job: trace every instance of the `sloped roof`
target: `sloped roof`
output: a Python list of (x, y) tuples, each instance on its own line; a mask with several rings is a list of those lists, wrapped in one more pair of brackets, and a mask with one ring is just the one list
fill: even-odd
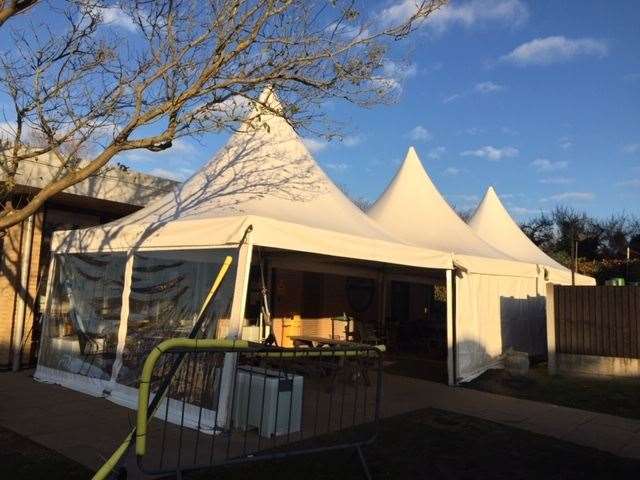
[(502, 250), (517, 259), (562, 270), (569, 270), (546, 254), (527, 237), (510, 215), (498, 197), (493, 187), (489, 187), (484, 197), (469, 221), (469, 225), (476, 234), (490, 244)]
[(206, 165), (172, 193), (127, 217), (100, 227), (59, 238), (56, 244), (57, 248), (80, 249), (123, 249), (133, 245), (146, 247), (179, 246), (196, 247), (210, 245), (233, 244), (239, 242), (248, 226), (253, 225), (252, 240), (255, 244), (293, 250), (435, 268), (451, 268), (451, 256), (447, 252), (420, 249), (404, 244), (377, 224), (350, 201), (319, 167), (294, 129), (280, 116), (273, 113), (283, 109), (272, 90), (266, 90), (259, 101), (268, 108), (258, 107), (249, 115), (249, 119), (218, 153)]
[[(529, 239), (510, 215), (500, 200), (493, 187), (489, 187), (483, 199), (470, 220), (469, 225), (477, 235), (493, 246), (502, 250), (520, 261), (534, 263), (546, 268), (547, 272), (546, 276), (552, 283), (569, 284), (571, 280), (571, 271), (547, 255)], [(575, 285), (595, 285), (595, 279), (584, 275), (575, 274)]]
[(388, 187), (368, 212), (369, 216), (390, 232), (407, 242), (427, 248), (452, 252), (455, 262), (462, 267), (479, 272), (524, 274), (528, 276), (536, 276), (535, 266), (521, 264), (504, 252), (487, 243), (475, 234), (450, 206), (437, 189), (424, 168), (414, 148), (410, 147), (407, 153), (406, 158)]

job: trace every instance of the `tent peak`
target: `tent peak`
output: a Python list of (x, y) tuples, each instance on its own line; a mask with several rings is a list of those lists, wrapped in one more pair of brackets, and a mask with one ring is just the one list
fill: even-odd
[(403, 164), (410, 164), (412, 163), (420, 165), (422, 168), (422, 164), (417, 152), (414, 146), (410, 146), (407, 151)]
[(431, 181), (427, 172), (423, 165), (417, 152), (414, 146), (410, 146), (407, 151), (405, 158), (401, 166), (398, 170), (397, 175), (398, 175), (402, 172), (407, 172), (411, 175), (420, 175), (419, 171), (423, 175), (427, 177), (428, 180)]
[(479, 210), (482, 205), (486, 203), (493, 204), (498, 208), (504, 211), (509, 217), (513, 221), (506, 208), (500, 198), (497, 192), (493, 186), (489, 186), (482, 200), (478, 206), (476, 210)]
[[(267, 85), (262, 91), (256, 100), (250, 100), (250, 111), (254, 111), (245, 117), (244, 123), (255, 127), (254, 122), (264, 116), (263, 120), (277, 117), (281, 118), (286, 122), (282, 115), (284, 109), (281, 101), (276, 93), (274, 87), (271, 85)], [(270, 122), (266, 120), (266, 124)]]
[(258, 98), (258, 103), (268, 108), (269, 110), (280, 111), (282, 110), (282, 105), (280, 100), (275, 91), (274, 87), (270, 84), (264, 88)]
[(368, 211), (368, 215), (392, 233), (407, 242), (428, 248), (451, 252), (458, 255), (468, 255), (505, 260), (512, 260), (510, 257), (487, 244), (475, 235), (470, 228), (458, 215), (441, 194), (421, 162), (414, 147), (409, 147), (404, 162), (383, 193)]
[(551, 258), (529, 239), (518, 224), (509, 213), (495, 191), (494, 187), (489, 187), (485, 195), (468, 223), (475, 234), (494, 247), (505, 252), (513, 258), (520, 261), (551, 267), (557, 270), (566, 272), (567, 269)]
[(485, 194), (485, 198), (487, 199), (491, 199), (492, 201), (496, 201), (502, 205), (502, 203), (498, 194), (496, 190), (493, 186), (489, 186)]

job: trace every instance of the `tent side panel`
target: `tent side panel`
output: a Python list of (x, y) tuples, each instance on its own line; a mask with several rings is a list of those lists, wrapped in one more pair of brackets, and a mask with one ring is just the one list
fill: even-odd
[(456, 342), (459, 376), (462, 381), (471, 380), (488, 369), (497, 366), (501, 363), (501, 355), (509, 348), (526, 352), (534, 356), (544, 356), (546, 352), (546, 340), (545, 301), (543, 296), (539, 294), (536, 279), (475, 274), (464, 274), (456, 279)]
[(54, 272), (50, 277), (50, 291), (47, 308), (45, 313), (37, 375), (43, 380), (72, 385), (76, 376), (85, 378), (87, 385), (96, 385), (98, 394), (107, 388), (113, 369), (119, 328), (126, 257), (120, 254), (67, 254), (55, 256)]

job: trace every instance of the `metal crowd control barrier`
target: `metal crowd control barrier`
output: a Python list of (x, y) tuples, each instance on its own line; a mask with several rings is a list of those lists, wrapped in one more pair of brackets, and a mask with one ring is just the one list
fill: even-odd
[(164, 341), (151, 352), (144, 365), (140, 380), (136, 432), (129, 440), (135, 444), (135, 455), (131, 453), (126, 465), (127, 477), (150, 478), (174, 475), (179, 478), (190, 472), (213, 469), (218, 466), (289, 457), (295, 455), (342, 449), (352, 449), (357, 453), (365, 478), (371, 478), (361, 447), (372, 443), (378, 434), (382, 389), (382, 348), (355, 344), (318, 348), (275, 348), (242, 341), (177, 338)]

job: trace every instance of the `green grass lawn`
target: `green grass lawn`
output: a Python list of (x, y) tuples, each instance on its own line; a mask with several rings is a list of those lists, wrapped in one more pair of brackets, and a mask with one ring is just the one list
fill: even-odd
[[(425, 409), (382, 420), (379, 439), (364, 450), (374, 479), (509, 479), (563, 479), (635, 478), (640, 469), (640, 462), (510, 427), (463, 415), (432, 409)], [(284, 460), (263, 461), (229, 467), (220, 467), (212, 471), (188, 475), (191, 480), (241, 480), (287, 479), (301, 478), (305, 480), (358, 479), (363, 477), (358, 460), (350, 450), (292, 457)], [(0, 428), (0, 479), (90, 479), (91, 473), (82, 466), (13, 432)], [(335, 434), (320, 440), (329, 443), (335, 440)], [(370, 429), (371, 425), (358, 428)]]
[(92, 474), (89, 470), (77, 463), (53, 451), (9, 430), (0, 427), (0, 479), (29, 480), (33, 479), (62, 480), (89, 479)]
[(512, 375), (505, 370), (490, 370), (471, 382), (462, 386), (493, 393), (555, 404), (570, 407), (615, 415), (624, 417), (640, 419), (640, 380), (610, 377), (555, 375), (548, 375), (546, 364), (539, 364), (529, 370), (528, 375)]
[[(544, 436), (471, 417), (433, 409), (426, 409), (382, 420), (380, 438), (364, 450), (374, 479), (510, 479), (572, 479), (633, 478), (640, 470), (640, 461), (621, 458), (604, 452), (579, 446)], [(342, 451), (294, 457), (284, 460), (258, 462), (231, 467), (221, 467), (211, 472), (189, 475), (191, 480), (220, 479), (269, 479), (273, 478), (314, 480), (329, 479), (363, 479), (357, 459), (352, 452)]]

